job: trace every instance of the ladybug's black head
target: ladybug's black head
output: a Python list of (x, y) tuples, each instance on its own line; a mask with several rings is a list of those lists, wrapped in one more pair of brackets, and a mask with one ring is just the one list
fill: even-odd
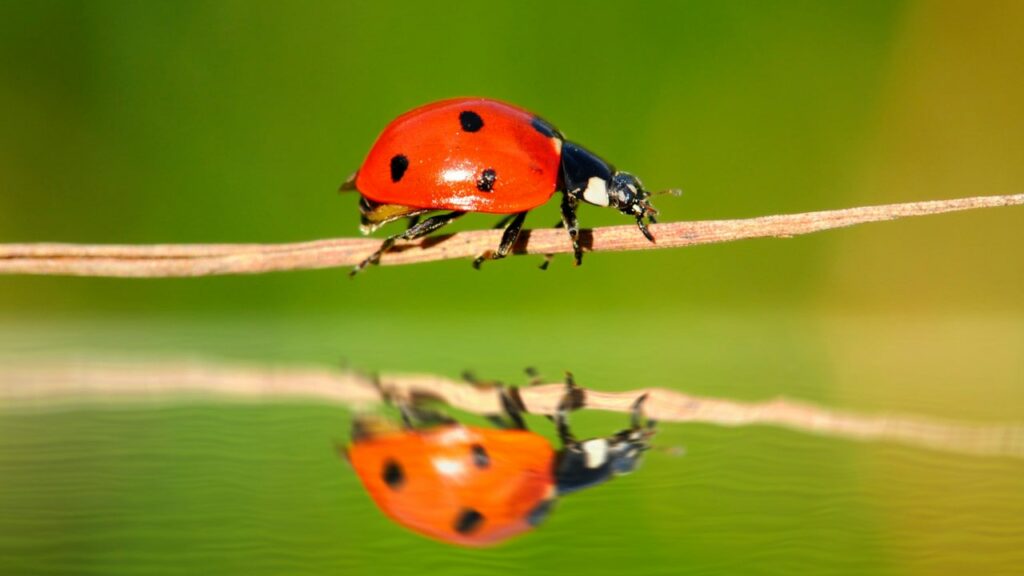
[(640, 462), (642, 454), (650, 448), (649, 440), (653, 433), (653, 427), (644, 429), (637, 429), (625, 430), (608, 439), (608, 461), (614, 475), (628, 474), (636, 469)]
[(650, 203), (650, 194), (643, 186), (639, 179), (627, 172), (617, 171), (607, 162), (588, 150), (572, 142), (567, 141), (562, 144), (562, 186), (567, 193), (586, 203), (598, 206), (613, 207), (626, 214), (634, 217), (644, 235), (653, 242), (653, 237), (647, 228), (647, 222), (654, 223), (657, 211)]
[(654, 241), (644, 221), (645, 217), (649, 223), (655, 223), (658, 212), (650, 203), (650, 193), (643, 186), (639, 179), (630, 173), (618, 171), (614, 173), (609, 183), (607, 192), (609, 205), (618, 209), (625, 214), (635, 217), (642, 232), (649, 240)]
[(645, 426), (642, 422), (641, 407), (647, 395), (643, 395), (634, 403), (631, 421), (631, 427), (608, 437), (579, 441), (567, 436), (563, 438), (565, 445), (557, 457), (555, 471), (557, 491), (561, 495), (568, 494), (606, 481), (616, 476), (627, 474), (633, 471), (639, 466), (644, 452), (650, 449), (650, 440), (655, 432), (655, 421), (649, 419)]

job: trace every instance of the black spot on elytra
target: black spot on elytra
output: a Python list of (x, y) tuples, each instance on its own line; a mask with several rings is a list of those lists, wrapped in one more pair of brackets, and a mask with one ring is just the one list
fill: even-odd
[(398, 490), (404, 483), (405, 479), (404, 472), (400, 464), (393, 459), (389, 459), (385, 463), (382, 473), (382, 478), (391, 490)]
[(486, 168), (477, 179), (476, 184), (477, 189), (482, 192), (492, 192), (494, 184), (497, 178), (496, 171), (492, 168)]
[(479, 444), (473, 444), (471, 448), (474, 464), (477, 468), (484, 469), (489, 467), (490, 463), (489, 455), (483, 446)]
[(457, 517), (453, 527), (459, 534), (467, 535), (477, 530), (483, 522), (484, 518), (482, 514), (476, 510), (471, 508), (464, 508)]
[(475, 112), (467, 110), (460, 113), (459, 118), (462, 129), (467, 132), (477, 132), (483, 127), (484, 123), (480, 115)]
[(390, 164), (391, 180), (396, 183), (402, 179), (409, 165), (409, 161), (407, 157), (401, 154), (397, 154), (391, 158)]
[(548, 138), (557, 138), (561, 140), (564, 139), (561, 133), (552, 125), (538, 116), (534, 116), (531, 121), (531, 126), (541, 134)]
[(554, 499), (549, 499), (541, 502), (532, 509), (527, 516), (526, 521), (532, 526), (536, 526), (543, 522), (550, 513), (553, 507)]

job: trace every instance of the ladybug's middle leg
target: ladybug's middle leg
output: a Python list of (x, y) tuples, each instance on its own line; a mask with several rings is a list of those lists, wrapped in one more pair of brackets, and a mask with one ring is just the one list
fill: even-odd
[(490, 414), (486, 416), (489, 422), (496, 427), (503, 430), (526, 430), (528, 429), (522, 416), (521, 401), (518, 397), (518, 390), (514, 387), (499, 386), (500, 403), (504, 414)]
[(505, 228), (508, 224), (516, 215), (516, 213), (512, 213), (504, 216), (497, 221), (493, 227), (493, 229), (501, 229)]
[(411, 241), (427, 235), (439, 229), (464, 215), (465, 211), (456, 211), (445, 214), (434, 216), (418, 222), (408, 228), (405, 232), (386, 238), (382, 243), (380, 248), (351, 270), (350, 276), (354, 276), (370, 264), (378, 264), (382, 255), (391, 249), (398, 240)]
[[(496, 260), (501, 259), (506, 257), (520, 234), (524, 221), (528, 211), (524, 211), (513, 215), (504, 230), (498, 249), (493, 252), (488, 252), (477, 257), (473, 263), (474, 268), (479, 270), (482, 262), (488, 259)], [(501, 220), (505, 221), (510, 217), (506, 217)]]
[(497, 389), (503, 414), (489, 414), (485, 417), (495, 426), (501, 429), (511, 429), (526, 430), (527, 426), (522, 416), (525, 409), (517, 387), (513, 386), (509, 387), (497, 382), (486, 382), (479, 380), (471, 371), (465, 371), (462, 378), (474, 387), (480, 389)]
[(526, 431), (527, 427), (522, 416), (522, 401), (519, 397), (518, 390), (516, 387), (509, 388), (502, 386), (500, 390), (500, 400), (504, 411), (511, 421), (514, 428)]

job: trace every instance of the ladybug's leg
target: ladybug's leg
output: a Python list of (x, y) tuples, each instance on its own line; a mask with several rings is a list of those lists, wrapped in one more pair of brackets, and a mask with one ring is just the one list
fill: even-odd
[(505, 229), (497, 251), (492, 252), (488, 252), (476, 258), (473, 263), (474, 268), (479, 269), (483, 261), (489, 259), (495, 260), (505, 258), (521, 232), (522, 226), (528, 211), (513, 214)]
[(499, 391), (502, 408), (506, 416), (511, 420), (512, 428), (526, 431), (527, 427), (522, 416), (522, 401), (520, 400), (517, 387), (508, 387), (502, 386)]
[(396, 403), (400, 411), (403, 423), (407, 429), (414, 429), (438, 425), (451, 424), (455, 423), (455, 420), (448, 416), (443, 414), (403, 400)]
[[(634, 431), (642, 430), (643, 406), (648, 397), (648, 393), (644, 393), (634, 401), (631, 411), (631, 429)], [(649, 420), (647, 428), (654, 428), (654, 420)]]
[(566, 390), (556, 410), (554, 418), (559, 436), (564, 445), (569, 446), (574, 446), (579, 443), (571, 431), (568, 424), (568, 412), (583, 406), (585, 401), (584, 396), (584, 391), (577, 386), (573, 374), (567, 371), (565, 382), (566, 386)]
[(514, 214), (509, 214), (504, 216), (500, 219), (498, 221), (493, 227), (493, 229), (498, 229), (505, 228), (512, 218), (516, 217), (516, 213), (512, 213)]
[(575, 262), (577, 266), (581, 264), (582, 258), (582, 251), (579, 244), (579, 228), (576, 213), (578, 201), (576, 196), (566, 191), (563, 195), (561, 206), (562, 221), (570, 236), (573, 246)]
[(496, 427), (502, 429), (514, 429), (527, 430), (526, 426), (521, 414), (525, 409), (516, 387), (508, 387), (496, 381), (481, 381), (472, 371), (464, 371), (462, 375), (463, 379), (475, 388), (491, 390), (496, 388), (499, 393), (499, 398), (503, 414), (489, 414), (485, 417)]
[[(643, 217), (642, 215), (636, 217), (637, 224), (640, 230), (645, 237), (651, 242), (655, 242), (655, 240), (644, 221)], [(655, 223), (652, 217), (651, 219), (651, 223)]]
[(446, 225), (465, 214), (464, 210), (430, 217), (411, 226), (403, 233), (386, 238), (382, 243), (380, 248), (359, 264), (350, 272), (350, 276), (354, 276), (367, 266), (373, 264), (378, 264), (382, 255), (393, 247), (398, 240), (414, 240), (429, 234)]

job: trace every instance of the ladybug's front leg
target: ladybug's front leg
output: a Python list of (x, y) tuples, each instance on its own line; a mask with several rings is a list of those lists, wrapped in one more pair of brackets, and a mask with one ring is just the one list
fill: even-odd
[(584, 407), (585, 401), (585, 391), (577, 386), (573, 374), (567, 371), (565, 380), (566, 390), (557, 407), (554, 419), (559, 437), (565, 447), (576, 446), (579, 442), (572, 433), (568, 424), (568, 415), (569, 411)]
[[(505, 258), (508, 254), (518, 237), (521, 231), (526, 216), (528, 211), (513, 214), (505, 229), (498, 248), (496, 251), (483, 254), (476, 258), (473, 263), (473, 267), (479, 270), (483, 261), (489, 259), (495, 260)], [(506, 217), (501, 220), (506, 221)]]
[(564, 192), (561, 204), (562, 221), (570, 236), (574, 251), (575, 265), (580, 266), (582, 259), (582, 250), (579, 244), (579, 227), (576, 212), (578, 203), (578, 199), (573, 193)]
[(354, 276), (370, 264), (378, 264), (382, 255), (393, 247), (397, 240), (411, 241), (427, 235), (463, 216), (467, 212), (457, 211), (428, 218), (409, 227), (405, 232), (386, 238), (382, 243), (380, 248), (352, 269), (349, 275)]

